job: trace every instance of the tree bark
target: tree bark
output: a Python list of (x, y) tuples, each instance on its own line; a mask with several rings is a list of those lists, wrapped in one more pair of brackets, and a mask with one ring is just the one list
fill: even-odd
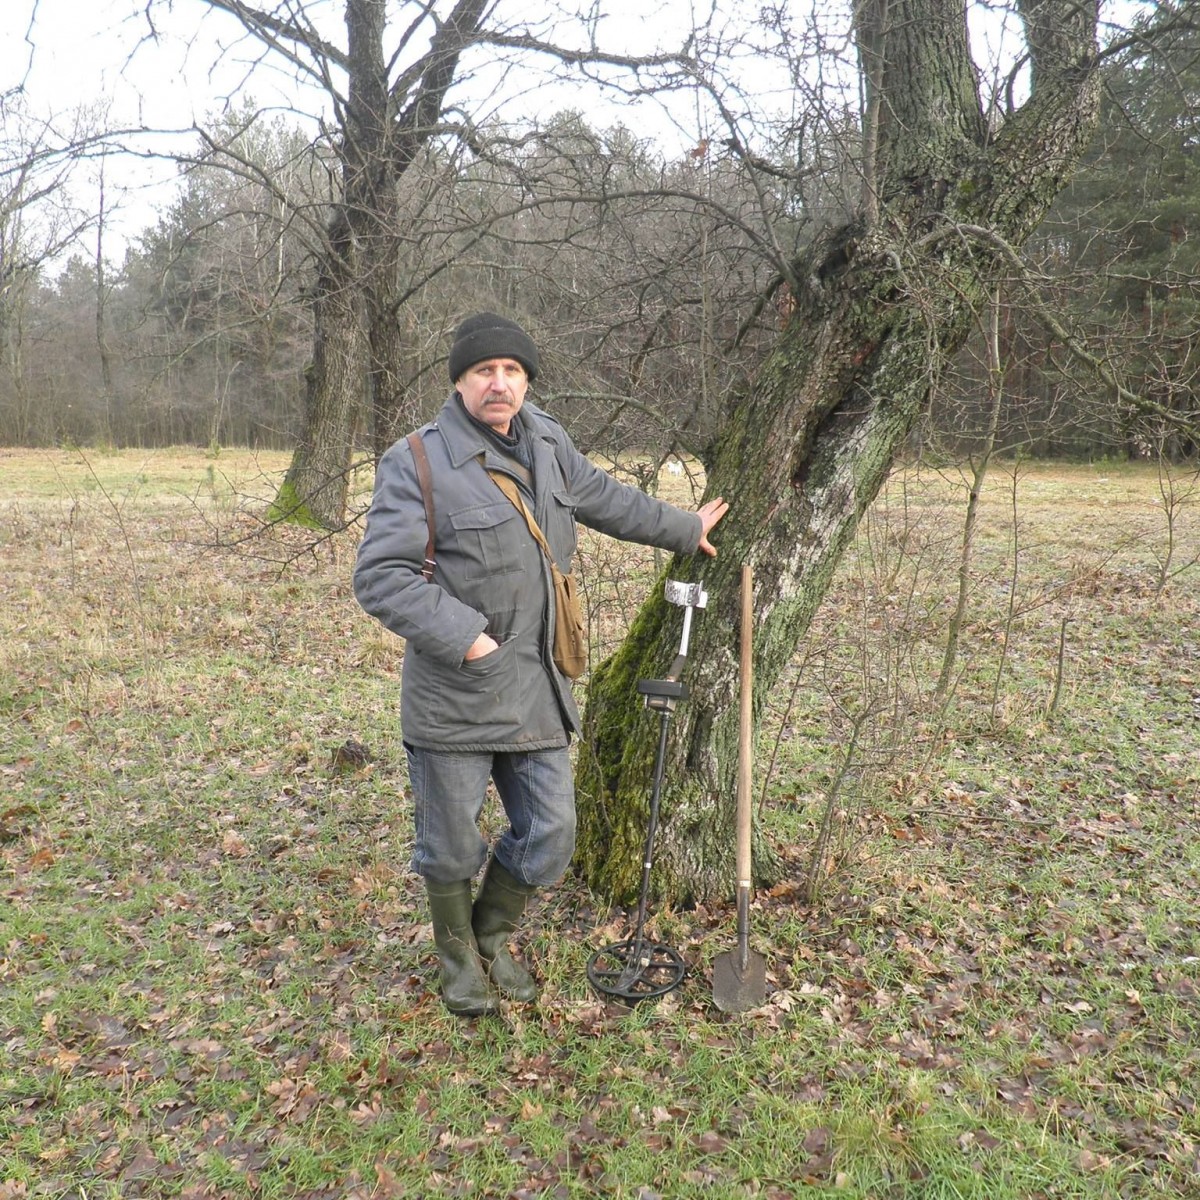
[(357, 431), (364, 411), (366, 346), (361, 294), (356, 282), (358, 258), (350, 230), (330, 237), (330, 247), (320, 268), (314, 303), (313, 355), (305, 373), (304, 418), (303, 429), (284, 480), (271, 509), (271, 518), (321, 529), (335, 529), (344, 521), (347, 506), (349, 477)]
[[(402, 232), (397, 184), (427, 140), (435, 134), (461, 54), (478, 32), (487, 0), (459, 0), (435, 32), (428, 51), (391, 81), (388, 68), (400, 55), (385, 55), (387, 0), (346, 0), (347, 49), (344, 55), (319, 40), (312, 29), (247, 7), (238, 0), (209, 0), (237, 15), (251, 31), (269, 43), (283, 35), (326, 66), (345, 70), (349, 83), (346, 102), (334, 106), (340, 120), (341, 197), (333, 207), (313, 293), (314, 347), (306, 377), (303, 431), (271, 515), (324, 529), (341, 528), (346, 518), (349, 474), (358, 435), (368, 420), (373, 428), (373, 448), (377, 457), (415, 415), (405, 409), (402, 383), (403, 341), (397, 323), (396, 298), (399, 293), (399, 245)], [(431, 16), (426, 8), (416, 20)]]
[[(887, 47), (879, 75), (877, 157), (871, 176), (880, 215), (824, 234), (794, 270), (801, 283), (794, 314), (748, 396), (728, 413), (708, 457), (708, 495), (728, 498), (732, 511), (715, 535), (721, 554), (715, 561), (675, 561), (668, 570), (675, 578), (703, 578), (711, 599), (695, 622), (687, 678), (692, 694), (679, 708), (667, 767), (653, 881), (660, 896), (678, 902), (732, 894), (737, 730), (736, 671), (738, 573), (743, 560), (755, 566), (755, 715), (804, 636), (847, 546), (950, 358), (964, 342), (1001, 266), (999, 246), (1020, 247), (1080, 159), (1098, 116), (1096, 1), (1020, 0), (1033, 68), (1031, 97), (995, 134), (985, 122), (969, 56), (962, 0), (890, 0), (874, 46)], [(636, 681), (661, 675), (678, 642), (678, 609), (667, 608), (659, 588), (639, 613), (621, 650), (597, 669), (590, 684), (579, 766), (579, 867), (591, 886), (616, 899), (631, 900), (639, 878), (654, 730), (637, 705)], [(758, 847), (759, 876), (770, 876), (770, 858)]]

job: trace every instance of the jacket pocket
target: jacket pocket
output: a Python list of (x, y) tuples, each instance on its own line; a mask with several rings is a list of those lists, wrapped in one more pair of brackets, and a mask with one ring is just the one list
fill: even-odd
[(464, 580), (479, 580), (523, 570), (520, 541), (514, 534), (513, 519), (519, 516), (513, 505), (505, 498), (498, 502), (475, 506), (449, 514), (449, 519), (456, 533)]
[(514, 731), (519, 728), (520, 698), (520, 671), (518, 661), (518, 639), (512, 638), (500, 643), (497, 649), (481, 658), (463, 662), (447, 674), (433, 719), (442, 727), (444, 740), (493, 742), (514, 740)]
[(550, 506), (553, 523), (552, 529), (547, 532), (547, 539), (555, 553), (557, 566), (565, 574), (570, 572), (577, 545), (577, 527), (575, 515), (579, 503), (577, 497), (569, 491), (557, 489), (552, 492), (553, 501)]

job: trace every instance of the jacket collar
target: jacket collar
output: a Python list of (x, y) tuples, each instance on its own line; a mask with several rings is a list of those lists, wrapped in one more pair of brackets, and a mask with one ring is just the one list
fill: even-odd
[[(452, 393), (437, 416), (435, 424), (443, 436), (452, 465), (457, 469), (483, 453), (487, 467), (504, 467), (503, 462), (468, 416), (456, 393)], [(538, 441), (553, 440), (542, 430), (540, 410), (526, 401), (520, 410), (525, 435), (533, 439), (535, 464), (538, 457)]]

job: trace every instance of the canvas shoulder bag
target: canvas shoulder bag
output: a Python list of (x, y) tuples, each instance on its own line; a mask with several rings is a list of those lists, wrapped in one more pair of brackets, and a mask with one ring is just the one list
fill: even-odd
[(555, 606), (555, 626), (553, 656), (555, 664), (564, 675), (572, 679), (578, 678), (586, 668), (588, 659), (584, 618), (572, 573), (563, 574), (558, 568), (544, 536), (525, 503), (516, 482), (502, 473), (488, 470), (489, 475), (522, 516), (547, 559), (553, 582)]

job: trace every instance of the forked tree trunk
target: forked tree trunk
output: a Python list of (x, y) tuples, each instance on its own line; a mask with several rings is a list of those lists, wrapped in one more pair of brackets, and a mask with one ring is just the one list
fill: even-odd
[[(306, 375), (303, 431), (271, 515), (326, 529), (339, 529), (346, 519), (349, 472), (358, 435), (370, 419), (375, 452), (381, 452), (413, 415), (404, 408), (401, 381), (404, 346), (396, 321), (399, 241), (402, 235), (397, 184), (423, 144), (438, 131), (445, 96), (454, 80), (460, 56), (479, 31), (488, 0), (458, 0), (450, 14), (438, 22), (428, 50), (406, 70), (395, 61), (423, 18), (433, 20), (430, 9), (417, 5), (399, 22), (404, 26), (415, 16), (395, 57), (384, 53), (388, 6), (386, 0), (345, 0), (347, 50), (343, 53), (325, 43), (310, 24), (220, 0), (209, 0), (215, 7), (230, 7), (251, 32), (273, 47), (281, 40), (300, 45), (322, 65), (321, 76), (330, 79), (344, 71), (348, 80), (347, 101), (335, 105), (341, 124), (336, 145), (341, 163), (342, 197), (333, 210), (314, 289), (314, 351)], [(399, 72), (394, 84), (388, 75), (392, 67)]]
[[(677, 901), (733, 894), (733, 831), (738, 713), (736, 698), (737, 580), (742, 560), (755, 566), (755, 713), (803, 638), (848, 544), (945, 366), (966, 338), (1002, 262), (995, 238), (1017, 247), (1027, 239), (1079, 160), (1097, 118), (1096, 1), (1021, 0), (1034, 72), (1031, 98), (994, 134), (984, 121), (969, 58), (962, 0), (892, 0), (886, 7), (887, 29), (873, 34), (883, 47), (875, 183), (879, 220), (829, 233), (816, 244), (796, 273), (806, 281), (793, 316), (749, 395), (730, 413), (713, 446), (707, 492), (730, 499), (732, 511), (718, 531), (719, 559), (672, 563), (677, 578), (702, 576), (711, 599), (695, 622), (688, 673), (691, 697), (679, 707), (667, 770), (653, 879), (660, 896)], [(631, 899), (639, 881), (654, 727), (637, 703), (636, 680), (661, 676), (678, 643), (680, 614), (655, 595), (643, 608), (619, 652), (598, 668), (590, 684), (578, 775), (580, 828), (578, 864), (591, 886), (616, 899)]]
[(349, 475), (357, 432), (364, 424), (370, 376), (367, 311), (374, 308), (377, 277), (370, 269), (372, 253), (395, 237), (395, 181), (390, 168), (390, 122), (387, 70), (383, 49), (386, 12), (385, 0), (349, 0), (346, 6), (348, 96), (338, 148), (341, 161), (342, 198), (333, 209), (318, 271), (313, 305), (314, 327), (313, 355), (306, 371), (303, 429), (272, 515), (319, 528), (336, 529), (345, 521)]

